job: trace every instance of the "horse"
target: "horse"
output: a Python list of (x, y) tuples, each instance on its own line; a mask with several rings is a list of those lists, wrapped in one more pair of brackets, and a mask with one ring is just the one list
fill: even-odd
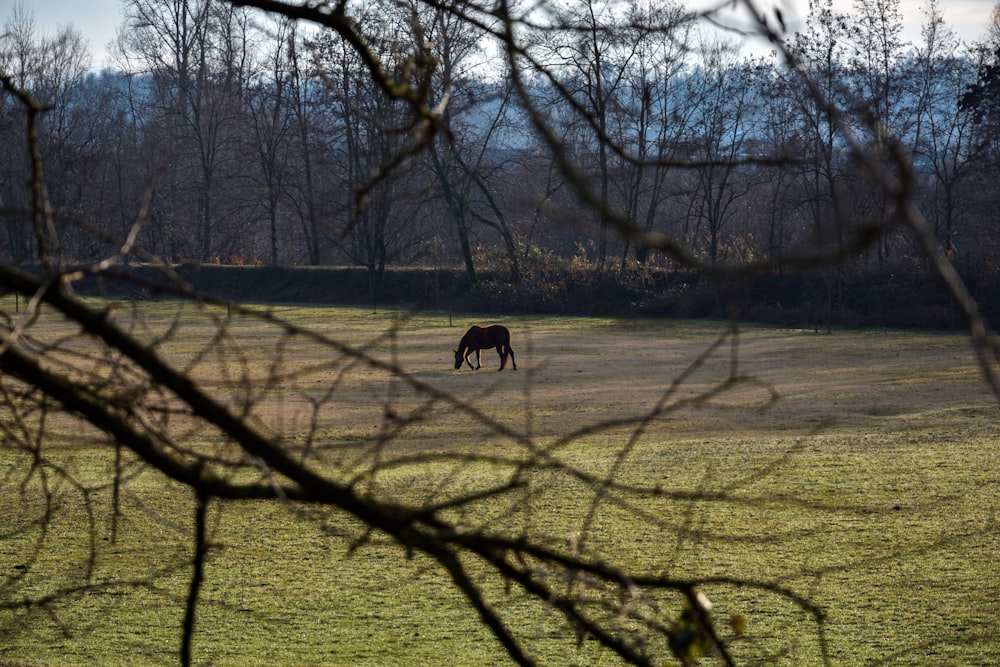
[(474, 370), (481, 368), (481, 351), (485, 349), (496, 348), (500, 359), (500, 371), (505, 370), (508, 354), (515, 370), (517, 370), (514, 352), (510, 345), (511, 337), (509, 330), (505, 327), (500, 325), (493, 325), (486, 327), (481, 327), (473, 325), (461, 339), (458, 350), (455, 350), (455, 370), (460, 369), (464, 360), (473, 369), (469, 355), (475, 352), (477, 360), (477, 364)]

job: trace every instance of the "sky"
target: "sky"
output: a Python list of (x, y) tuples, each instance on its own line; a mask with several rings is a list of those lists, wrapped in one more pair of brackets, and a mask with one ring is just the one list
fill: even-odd
[[(114, 40), (116, 28), (121, 22), (121, 0), (23, 0), (33, 12), (39, 34), (54, 35), (59, 27), (71, 24), (83, 34), (94, 57), (93, 65), (99, 68), (107, 63), (107, 46)], [(946, 22), (962, 40), (972, 41), (980, 38), (996, 0), (937, 0)], [(905, 25), (904, 39), (913, 42), (918, 41), (920, 26), (924, 18), (922, 10), (927, 0), (901, 0), (901, 7)], [(10, 16), (17, 0), (0, 0), (0, 27)], [(776, 0), (793, 6), (800, 15), (804, 14), (808, 5), (808, 0)], [(712, 0), (692, 0), (687, 3), (691, 7), (712, 4)], [(713, 0), (721, 5), (721, 0)]]

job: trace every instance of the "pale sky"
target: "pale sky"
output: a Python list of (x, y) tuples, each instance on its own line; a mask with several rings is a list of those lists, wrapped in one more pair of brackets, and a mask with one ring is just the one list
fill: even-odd
[[(59, 27), (71, 24), (83, 34), (94, 57), (94, 66), (99, 67), (107, 63), (105, 53), (109, 43), (114, 40), (116, 28), (121, 22), (121, 0), (27, 0), (27, 5), (34, 14), (38, 31), (43, 34), (54, 34)], [(991, 11), (997, 0), (938, 0), (946, 22), (962, 40), (971, 41), (981, 38)], [(911, 42), (918, 41), (926, 0), (900, 0), (905, 23), (904, 39)], [(11, 14), (17, 0), (0, 0), (0, 28)], [(800, 16), (804, 14), (808, 5), (808, 0), (774, 0), (798, 8)], [(713, 0), (691, 0), (688, 6), (702, 6), (713, 4)], [(715, 4), (726, 4), (721, 0), (714, 0)], [(843, 4), (845, 9), (851, 5), (845, 0)]]

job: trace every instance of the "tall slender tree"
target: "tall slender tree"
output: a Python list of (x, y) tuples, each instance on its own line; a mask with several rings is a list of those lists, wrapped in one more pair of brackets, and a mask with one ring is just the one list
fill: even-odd
[(239, 166), (236, 147), (239, 138), (244, 87), (248, 79), (246, 51), (249, 27), (244, 10), (203, 0), (128, 0), (119, 42), (135, 70), (151, 79), (164, 140), (159, 151), (161, 165), (157, 187), (165, 192), (158, 200), (170, 201), (177, 212), (169, 226), (172, 255), (205, 261), (224, 253), (233, 241), (248, 238), (238, 224), (242, 217), (223, 198), (222, 182)]
[(939, 240), (949, 256), (954, 257), (961, 213), (971, 198), (961, 192), (975, 166), (971, 142), (973, 112), (955, 103), (975, 76), (973, 61), (961, 55), (962, 48), (959, 41), (946, 24), (936, 0), (930, 0), (926, 8), (921, 41), (916, 50), (910, 75), (913, 96), (916, 100), (916, 124), (912, 134), (913, 152), (933, 175), (933, 188), (922, 189), (919, 194)]

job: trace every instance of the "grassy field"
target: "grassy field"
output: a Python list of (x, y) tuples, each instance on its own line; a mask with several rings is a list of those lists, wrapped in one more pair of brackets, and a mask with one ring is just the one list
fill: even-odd
[[(118, 318), (256, 425), (374, 494), (409, 504), (433, 502), (491, 486), (509, 477), (511, 467), (470, 463), (461, 456), (479, 452), (523, 462), (533, 456), (523, 442), (576, 469), (638, 489), (613, 492), (546, 468), (527, 468), (528, 488), (466, 508), (463, 521), (499, 533), (547, 538), (642, 572), (682, 577), (728, 576), (793, 591), (825, 612), (821, 625), (785, 597), (751, 586), (706, 586), (720, 620), (736, 614), (746, 619), (746, 633), (731, 644), (739, 663), (789, 665), (832, 664), (1000, 665), (1000, 617), (998, 403), (983, 384), (965, 336), (950, 333), (879, 331), (815, 332), (746, 326), (716, 347), (725, 323), (573, 318), (509, 319), (519, 370), (496, 373), (497, 355), (486, 350), (481, 371), (453, 370), (452, 351), (472, 317), (339, 308), (281, 308), (268, 313), (396, 363), (422, 384), (465, 400), (461, 406), (434, 399), (373, 366), (355, 362), (328, 346), (254, 318), (160, 304), (142, 305), (140, 319), (123, 308)], [(0, 454), (0, 502), (6, 522), (0, 541), (0, 665), (176, 665), (191, 553), (193, 502), (189, 493), (133, 463), (113, 534), (109, 479), (115, 453), (103, 437), (59, 416), (48, 420), (45, 453), (60, 469), (33, 471), (29, 457), (11, 444), (11, 416), (0, 413), (8, 434)], [(193, 651), (198, 665), (488, 665), (504, 663), (504, 654), (438, 569), (378, 535), (357, 543), (365, 532), (351, 517), (273, 502), (213, 505), (209, 564)], [(595, 665), (610, 659), (502, 582), (481, 580), (493, 603), (544, 665)], [(83, 363), (92, 345), (56, 317), (44, 314), (32, 329), (42, 339), (58, 342), (70, 365)], [(176, 418), (177, 437), (227, 456), (227, 444), (211, 432)], [(508, 430), (500, 434), (466, 407)]]

